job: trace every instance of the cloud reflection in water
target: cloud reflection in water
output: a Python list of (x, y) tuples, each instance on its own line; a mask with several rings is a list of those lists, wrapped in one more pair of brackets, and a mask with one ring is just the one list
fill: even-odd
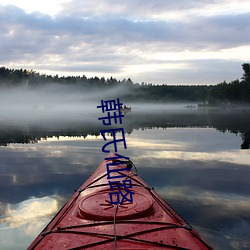
[(36, 198), (34, 197), (29, 199), (21, 202), (17, 204), (5, 204), (5, 209), (4, 214), (0, 218), (0, 239), (2, 249), (22, 249), (24, 244), (28, 245), (38, 234), (59, 209), (61, 206), (60, 202), (61, 198), (56, 196), (52, 196), (48, 197)]
[[(249, 165), (250, 159), (249, 152), (237, 150), (242, 138), (229, 133), (222, 133), (214, 129), (206, 128), (169, 128), (165, 129), (158, 129), (134, 130), (131, 135), (125, 135), (128, 148), (119, 150), (120, 154), (130, 157), (137, 167), (140, 175), (148, 184), (155, 187), (157, 192), (179, 212), (188, 222), (200, 228), (205, 237), (216, 246), (216, 249), (243, 249), (243, 244), (249, 246), (250, 219), (248, 214), (250, 210), (249, 189), (250, 170)], [(91, 174), (106, 155), (100, 150), (105, 143), (101, 137), (92, 138), (60, 138), (59, 140), (54, 138), (39, 142), (34, 145), (24, 145), (16, 144), (4, 149), (0, 152), (1, 156), (0, 168), (1, 172), (0, 197), (3, 202), (0, 206), (0, 211), (5, 212), (0, 221), (2, 226), (1, 235), (3, 242), (11, 241), (11, 236), (16, 235), (16, 245), (20, 244), (25, 237), (25, 242), (19, 249), (27, 245), (35, 238), (36, 234), (31, 237), (35, 225), (37, 225), (37, 234), (49, 220), (50, 212), (44, 211), (47, 209), (55, 212), (59, 209), (58, 198), (52, 195), (57, 194), (68, 198), (72, 191), (80, 186)], [(32, 195), (38, 198), (27, 199)], [(32, 219), (32, 224), (26, 221)], [(10, 242), (5, 245), (10, 246)]]

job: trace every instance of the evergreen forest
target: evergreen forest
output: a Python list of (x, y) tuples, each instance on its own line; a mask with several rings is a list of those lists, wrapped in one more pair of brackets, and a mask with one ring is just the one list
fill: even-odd
[(224, 81), (215, 85), (171, 85), (165, 84), (159, 85), (155, 85), (151, 83), (134, 83), (130, 78), (121, 80), (118, 80), (112, 77), (106, 79), (103, 77), (92, 77), (88, 78), (84, 75), (80, 76), (64, 76), (60, 77), (57, 75), (54, 76), (45, 74), (41, 74), (33, 70), (19, 69), (11, 69), (3, 67), (0, 67), (0, 88), (13, 88), (18, 87), (30, 89), (34, 89), (48, 86), (54, 84), (61, 85), (65, 85), (73, 88), (77, 88), (81, 91), (86, 92), (94, 90), (102, 91), (116, 88), (120, 89), (119, 96), (121, 98), (125, 101), (134, 102), (138, 101), (157, 102), (165, 103), (166, 102), (175, 102), (179, 101), (188, 102), (199, 102), (201, 106), (214, 106), (238, 104), (250, 104), (250, 64), (247, 63), (242, 64), (243, 74), (240, 80), (238, 79), (228, 82)]

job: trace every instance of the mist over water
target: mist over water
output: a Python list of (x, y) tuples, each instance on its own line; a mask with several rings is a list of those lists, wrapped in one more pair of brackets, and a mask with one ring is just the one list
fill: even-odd
[(91, 94), (84, 93), (80, 93), (73, 89), (73, 90), (68, 87), (56, 86), (51, 87), (35, 89), (5, 89), (0, 92), (0, 106), (1, 118), (2, 120), (7, 119), (15, 120), (32, 121), (38, 120), (49, 119), (55, 120), (56, 119), (65, 119), (69, 116), (77, 118), (83, 117), (83, 114), (94, 112), (94, 103), (95, 102), (91, 103)]
[[(101, 116), (102, 111), (96, 107), (101, 105), (101, 100), (115, 100), (124, 94), (129, 94), (125, 87), (116, 87), (111, 90), (84, 90), (74, 87), (63, 85), (59, 85), (53, 84), (53, 85), (31, 89), (26, 87), (20, 88), (0, 89), (0, 115), (1, 113), (0, 122), (26, 122), (28, 123), (43, 122), (47, 121), (52, 122), (64, 120), (67, 121), (71, 120), (84, 121), (97, 121), (97, 116)], [(171, 104), (139, 103), (126, 103), (120, 97), (120, 101), (128, 107), (132, 107), (133, 112), (156, 112), (177, 111), (180, 109), (185, 109), (186, 104), (182, 103), (178, 104)]]

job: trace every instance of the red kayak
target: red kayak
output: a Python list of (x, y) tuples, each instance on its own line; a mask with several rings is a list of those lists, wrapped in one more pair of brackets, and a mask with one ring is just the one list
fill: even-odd
[[(174, 211), (172, 207), (168, 204), (132, 170), (133, 166), (132, 162), (123, 157), (118, 159), (116, 154), (111, 153), (99, 166), (89, 179), (76, 191), (72, 197), (63, 207), (33, 242), (28, 249), (115, 249), (131, 250), (134, 249), (190, 249), (194, 250), (203, 249), (212, 249), (189, 224)], [(119, 204), (110, 193), (119, 194), (113, 191), (118, 191), (125, 194)], [(124, 186), (116, 186), (111, 189), (110, 181), (123, 181)], [(107, 173), (107, 166), (112, 167), (109, 173)]]

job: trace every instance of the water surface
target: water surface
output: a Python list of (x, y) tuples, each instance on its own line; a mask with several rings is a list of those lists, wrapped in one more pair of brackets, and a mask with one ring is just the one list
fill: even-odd
[[(123, 124), (115, 127), (123, 127), (126, 133), (127, 150), (118, 144), (118, 153), (130, 157), (136, 166), (141, 177), (151, 186), (183, 217), (216, 249), (250, 249), (250, 185), (250, 159), (249, 140), (250, 117), (248, 110), (203, 110), (167, 107), (152, 109), (135, 107), (132, 113), (126, 114), (123, 120)], [(14, 118), (0, 120), (0, 181), (0, 235), (1, 249), (25, 249), (73, 193), (91, 174), (106, 155), (101, 149), (105, 143), (100, 133), (100, 129), (108, 129), (98, 121), (98, 112), (90, 112), (83, 115), (79, 113), (75, 117), (66, 116), (65, 119), (51, 116), (46, 119), (18, 119), (18, 123)]]

